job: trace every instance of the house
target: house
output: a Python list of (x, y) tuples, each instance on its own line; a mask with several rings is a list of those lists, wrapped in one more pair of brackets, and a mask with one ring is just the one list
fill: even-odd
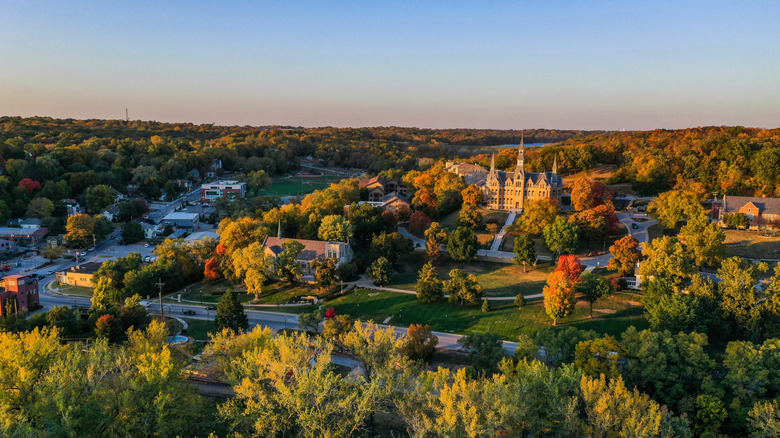
[(70, 268), (69, 270), (58, 272), (56, 274), (56, 279), (61, 283), (75, 286), (88, 287), (93, 287), (93, 275), (99, 270), (102, 265), (102, 262), (86, 262)]
[(368, 202), (381, 202), (382, 198), (387, 195), (394, 192), (404, 196), (407, 194), (407, 189), (402, 181), (391, 178), (387, 180), (380, 176), (378, 176), (368, 179), (360, 179), (357, 186), (361, 189), (366, 189), (368, 193)]
[(488, 175), (488, 170), (481, 166), (468, 163), (460, 163), (451, 161), (447, 161), (445, 165), (445, 170), (460, 176), (464, 179), (465, 183), (469, 185), (474, 184), (486, 179)]
[(72, 199), (63, 199), (62, 202), (66, 209), (68, 217), (73, 215), (83, 213), (80, 205), (76, 200)]
[(216, 177), (220, 172), (222, 168), (222, 161), (219, 159), (215, 159), (211, 165), (210, 166), (207, 172), (207, 177)]
[(5, 316), (6, 308), (10, 303), (16, 312), (24, 312), (40, 308), (40, 300), (38, 284), (38, 280), (24, 275), (11, 275), (5, 277), (0, 283), (3, 289), (0, 292), (0, 316)]
[(186, 230), (182, 229), (178, 229), (171, 234), (167, 236), (166, 235), (166, 239), (177, 239), (184, 238), (187, 233)]
[(515, 172), (507, 172), (495, 169), (495, 154), (491, 159), (491, 167), (486, 180), (482, 189), (485, 196), (485, 203), (488, 208), (495, 210), (522, 210), (526, 200), (542, 199), (547, 198), (560, 202), (563, 183), (562, 179), (557, 175), (557, 157), (554, 161), (551, 172), (536, 173), (524, 171), (524, 144), (522, 139), (519, 148)]
[(19, 225), (23, 228), (32, 229), (36, 229), (41, 228), (42, 224), (42, 220), (38, 218), (27, 218), (19, 222)]
[(201, 185), (201, 202), (211, 202), (217, 199), (227, 196), (238, 198), (245, 198), (246, 194), (246, 183), (241, 182), (234, 180), (221, 180), (213, 183), (205, 184)]
[(717, 217), (720, 222), (723, 223), (727, 214), (738, 213), (744, 214), (751, 222), (751, 228), (759, 228), (763, 225), (767, 225), (775, 228), (780, 228), (780, 198), (754, 197), (730, 196), (724, 195), (722, 203), (713, 206), (713, 210), (717, 209)]
[(140, 224), (144, 232), (145, 239), (152, 239), (158, 236), (162, 230), (162, 226), (155, 224), (143, 221), (141, 221)]
[(334, 258), (338, 259), (338, 263), (348, 263), (353, 260), (354, 254), (351, 247), (348, 243), (340, 242), (332, 242), (298, 239), (292, 239), (271, 237), (267, 237), (263, 243), (264, 252), (278, 260), (278, 256), (282, 251), (282, 244), (287, 241), (294, 240), (304, 245), (304, 249), (298, 257), (298, 264), (302, 267), (303, 276), (307, 277), (313, 276), (315, 270), (312, 266), (312, 262), (317, 259)]
[(3, 254), (14, 254), (18, 252), (18, 250), (15, 242), (8, 240), (4, 239), (0, 239), (0, 253)]
[(48, 232), (48, 228), (22, 228), (0, 227), (0, 239), (5, 239), (16, 243), (17, 245), (22, 244), (32, 246), (42, 241)]
[(193, 184), (192, 180), (188, 179), (176, 179), (172, 181), (175, 183), (178, 188), (188, 190), (192, 189), (193, 185)]
[(119, 212), (119, 208), (118, 205), (111, 205), (107, 207), (101, 213), (101, 215), (110, 221), (114, 221)]
[(164, 217), (162, 223), (164, 226), (169, 225), (173, 226), (177, 228), (194, 229), (199, 228), (199, 216), (197, 213), (179, 212), (170, 213)]

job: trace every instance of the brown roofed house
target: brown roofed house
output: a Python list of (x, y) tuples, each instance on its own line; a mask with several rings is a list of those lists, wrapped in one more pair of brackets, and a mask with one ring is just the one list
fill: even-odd
[(348, 243), (340, 242), (332, 242), (298, 239), (294, 239), (271, 237), (267, 237), (263, 243), (264, 252), (273, 257), (275, 262), (278, 258), (279, 254), (283, 251), (282, 244), (287, 241), (294, 240), (304, 245), (304, 248), (297, 260), (302, 269), (304, 277), (313, 277), (315, 270), (311, 264), (315, 259), (335, 258), (341, 263), (348, 263), (353, 260), (354, 254), (351, 247)]

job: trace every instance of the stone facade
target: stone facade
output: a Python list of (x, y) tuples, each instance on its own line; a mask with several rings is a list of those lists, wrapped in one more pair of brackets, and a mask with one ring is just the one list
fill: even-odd
[(562, 180), (557, 174), (557, 157), (554, 163), (552, 171), (540, 173), (524, 172), (524, 144), (521, 140), (518, 152), (517, 164), (514, 172), (507, 172), (495, 169), (495, 155), (491, 159), (491, 167), (485, 182), (482, 187), (487, 208), (495, 210), (522, 210), (525, 201), (530, 200), (548, 198), (560, 202), (563, 184)]

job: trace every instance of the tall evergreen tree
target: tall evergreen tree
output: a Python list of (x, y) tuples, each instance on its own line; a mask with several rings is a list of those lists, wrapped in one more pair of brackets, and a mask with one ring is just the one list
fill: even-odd
[(249, 326), (248, 319), (244, 311), (243, 305), (239, 301), (235, 292), (227, 290), (223, 295), (216, 309), (216, 317), (215, 321), (219, 331), (228, 328), (238, 333), (245, 331)]

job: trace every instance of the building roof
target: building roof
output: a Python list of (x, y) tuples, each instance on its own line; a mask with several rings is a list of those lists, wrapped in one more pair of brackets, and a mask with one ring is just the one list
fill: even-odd
[(361, 188), (371, 185), (375, 183), (379, 183), (382, 187), (386, 185), (386, 181), (381, 176), (377, 176), (369, 179), (363, 179), (359, 180), (358, 187)]
[(104, 212), (107, 212), (113, 215), (118, 213), (119, 211), (119, 206), (117, 205), (110, 205), (104, 209)]
[(169, 239), (174, 239), (183, 238), (186, 233), (186, 231), (182, 229), (177, 229), (177, 230), (169, 235), (165, 237)]
[(48, 232), (48, 228), (22, 228), (4, 227), (0, 227), (0, 235), (4, 236), (9, 235), (13, 235), (23, 237), (28, 237), (34, 235), (43, 233), (44, 234)]
[(396, 192), (392, 192), (382, 197), (381, 200), (384, 203), (389, 203), (395, 200), (399, 200), (403, 202), (408, 205), (411, 205), (407, 198), (402, 195), (401, 195)]
[(198, 231), (200, 232), (195, 232), (186, 237), (185, 241), (189, 242), (201, 240), (208, 238), (219, 239), (219, 235), (214, 231)]
[[(282, 244), (287, 241), (294, 240), (304, 245), (302, 253), (298, 256), (298, 260), (309, 261), (326, 256), (326, 251), (328, 242), (311, 240), (267, 237), (263, 244), (264, 248), (268, 248), (274, 255), (279, 255), (282, 251)], [(336, 243), (342, 245), (346, 245), (343, 243)]]
[(725, 212), (729, 213), (738, 211), (748, 203), (753, 203), (758, 208), (761, 215), (767, 214), (774, 215), (780, 214), (780, 198), (751, 197), (733, 196), (724, 196), (725, 200)]
[(163, 218), (163, 220), (193, 220), (197, 219), (199, 215), (197, 213), (179, 212), (170, 213)]
[(93, 274), (97, 272), (100, 268), (104, 262), (87, 262), (85, 263), (81, 263), (75, 267), (71, 267), (67, 272), (74, 272), (88, 274)]
[(27, 218), (21, 221), (20, 220), (20, 225), (40, 225), (42, 222), (42, 220), (38, 218)]

